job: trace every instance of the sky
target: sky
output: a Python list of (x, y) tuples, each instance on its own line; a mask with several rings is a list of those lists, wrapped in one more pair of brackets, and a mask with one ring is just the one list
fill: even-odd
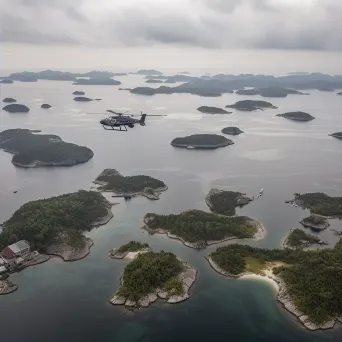
[(337, 0), (0, 0), (0, 67), (3, 71), (7, 69), (56, 68), (91, 68), (126, 69), (146, 67), (153, 68), (201, 68), (205, 69), (216, 68), (239, 72), (263, 72), (264, 70), (313, 71), (339, 72), (339, 62), (342, 56), (342, 0)]

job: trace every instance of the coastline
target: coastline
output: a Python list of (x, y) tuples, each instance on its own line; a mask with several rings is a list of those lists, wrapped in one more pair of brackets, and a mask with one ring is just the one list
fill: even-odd
[(18, 290), (18, 286), (12, 283), (6, 279), (7, 280), (0, 280), (0, 296), (3, 295), (7, 295), (12, 293)]
[(276, 290), (277, 294), (277, 301), (281, 304), (283, 308), (296, 317), (301, 324), (308, 330), (313, 331), (330, 329), (334, 327), (336, 321), (340, 321), (340, 318), (333, 318), (323, 324), (317, 325), (310, 321), (307, 315), (305, 315), (300, 311), (297, 308), (293, 302), (287, 290), (285, 282), (281, 278), (273, 273), (273, 268), (279, 266), (276, 262), (270, 267), (266, 268), (264, 271), (264, 275), (258, 275), (250, 272), (246, 272), (236, 275), (232, 275), (227, 272), (223, 270), (213, 261), (210, 256), (205, 257), (211, 267), (218, 273), (224, 276), (236, 279), (256, 279), (265, 281), (271, 285)]

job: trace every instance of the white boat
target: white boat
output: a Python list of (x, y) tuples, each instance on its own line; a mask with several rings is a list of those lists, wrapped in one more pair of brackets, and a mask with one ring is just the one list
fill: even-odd
[(191, 145), (189, 145), (185, 148), (190, 149), (195, 149), (195, 147)]
[(291, 204), (295, 207), (297, 207), (299, 206), (295, 203)]
[(259, 193), (261, 196), (263, 194), (264, 190), (263, 188), (262, 188)]

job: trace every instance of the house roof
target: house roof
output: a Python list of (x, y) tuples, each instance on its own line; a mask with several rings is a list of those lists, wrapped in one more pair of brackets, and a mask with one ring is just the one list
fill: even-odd
[(21, 240), (7, 247), (10, 249), (16, 254), (19, 253), (24, 250), (30, 247), (26, 240)]

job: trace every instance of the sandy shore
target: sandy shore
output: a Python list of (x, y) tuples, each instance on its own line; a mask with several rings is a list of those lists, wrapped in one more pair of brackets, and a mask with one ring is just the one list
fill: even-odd
[(324, 330), (329, 329), (334, 327), (336, 320), (339, 320), (341, 318), (333, 318), (325, 323), (319, 325), (315, 324), (309, 320), (308, 316), (304, 315), (301, 311), (300, 312), (293, 302), (287, 290), (285, 282), (281, 278), (273, 273), (273, 268), (281, 266), (283, 263), (278, 262), (269, 263), (268, 267), (263, 270), (264, 275), (258, 275), (253, 273), (247, 272), (236, 275), (232, 275), (225, 271), (220, 268), (210, 257), (206, 257), (206, 258), (210, 266), (217, 272), (222, 275), (233, 278), (240, 279), (252, 279), (265, 281), (273, 287), (277, 294), (277, 301), (289, 312), (294, 315), (305, 328), (311, 331), (320, 330)]

